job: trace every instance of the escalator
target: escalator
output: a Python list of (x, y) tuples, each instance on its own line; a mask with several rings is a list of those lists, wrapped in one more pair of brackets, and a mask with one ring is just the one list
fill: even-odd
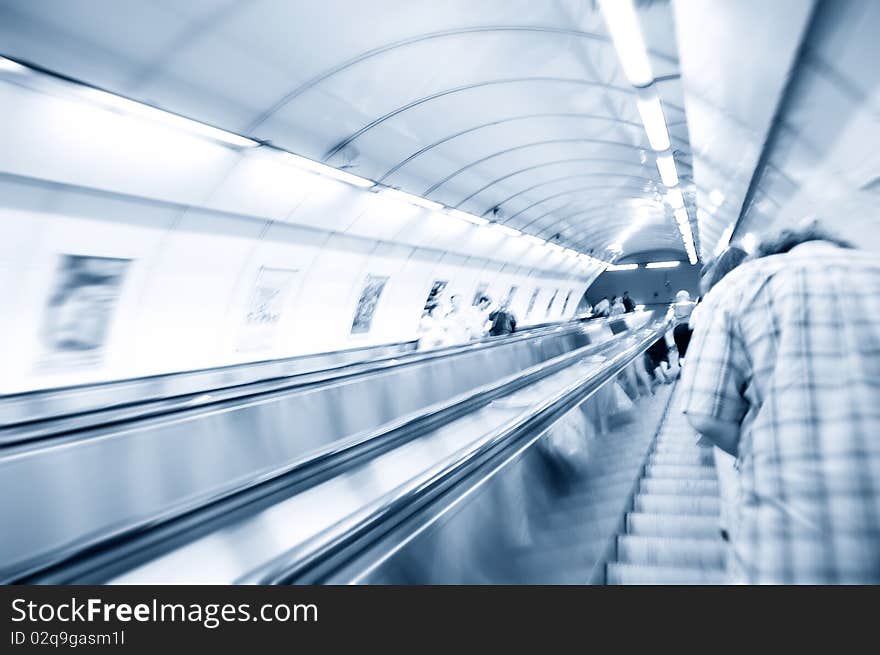
[[(397, 486), (413, 484), (414, 461), (426, 472), (478, 444), (469, 466), (506, 449), (510, 442), (502, 428), (522, 415), (531, 428), (563, 411), (552, 401), (540, 419), (531, 416), (532, 405), (505, 407), (502, 401), (521, 391), (554, 398), (554, 391), (577, 389), (584, 375), (610, 380), (657, 328), (638, 328), (646, 317), (632, 317), (634, 327), (628, 333), (602, 324), (559, 326), (444, 351), (395, 356), (395, 362), (357, 363), (332, 372), (239, 385), (244, 394), (202, 400), (198, 406), (153, 413), (153, 402), (178, 402), (179, 398), (149, 398), (147, 417), (106, 420), (97, 406), (98, 420), (89, 426), (90, 411), (79, 412), (84, 426), (52, 433), (48, 426), (70, 424), (42, 409), (43, 418), (19, 424), (35, 431), (10, 430), (0, 454), (4, 490), (2, 513), (9, 530), (19, 538), (3, 542), (2, 575), (5, 582), (99, 583), (126, 580), (125, 573), (206, 540), (237, 534), (211, 561), (240, 560), (247, 550), (240, 540), (251, 528), (228, 530), (238, 520), (251, 527), (262, 511), (278, 514), (284, 501), (336, 490), (311, 507), (331, 508), (347, 520), (365, 510), (365, 488), (378, 494), (395, 480)], [(287, 535), (281, 546), (308, 540), (332, 527), (331, 512), (300, 510), (282, 520), (265, 523), (268, 532), (252, 531), (247, 538), (262, 542), (253, 555), (254, 565), (271, 556), (261, 546), (279, 539), (280, 524), (297, 524), (297, 535)], [(248, 581), (254, 572), (236, 569), (229, 580), (216, 576), (216, 567), (205, 581)], [(405, 405), (387, 401), (403, 388), (416, 391)], [(120, 403), (114, 408), (133, 413), (135, 408)], [(182, 568), (160, 580), (175, 581)]]
[(725, 580), (724, 569), (725, 544), (721, 538), (719, 526), (720, 498), (711, 448), (697, 446), (697, 437), (681, 412), (667, 412), (638, 485), (631, 509), (626, 515), (625, 528), (616, 540), (616, 560), (607, 565), (607, 584), (723, 584)]

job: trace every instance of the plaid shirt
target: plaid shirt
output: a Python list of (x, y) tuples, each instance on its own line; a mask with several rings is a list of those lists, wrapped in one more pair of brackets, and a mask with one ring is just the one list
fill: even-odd
[(787, 253), (747, 262), (729, 274), (706, 296), (690, 347), (681, 383), (683, 412), (741, 423), (737, 460), (740, 486), (731, 545), (735, 580), (749, 583), (880, 584), (880, 261), (877, 256), (816, 241), (804, 243)]

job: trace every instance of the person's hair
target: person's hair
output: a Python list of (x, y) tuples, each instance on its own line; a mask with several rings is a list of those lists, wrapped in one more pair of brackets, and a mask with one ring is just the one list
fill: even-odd
[(801, 244), (811, 241), (826, 241), (843, 248), (855, 248), (852, 244), (834, 235), (821, 225), (818, 221), (814, 220), (807, 224), (796, 228), (786, 228), (777, 234), (766, 239), (759, 244), (756, 253), (755, 258), (786, 253)]
[(716, 285), (721, 279), (738, 266), (748, 257), (748, 253), (742, 248), (736, 245), (732, 245), (727, 248), (713, 261), (708, 264), (701, 274), (700, 287), (703, 296)]

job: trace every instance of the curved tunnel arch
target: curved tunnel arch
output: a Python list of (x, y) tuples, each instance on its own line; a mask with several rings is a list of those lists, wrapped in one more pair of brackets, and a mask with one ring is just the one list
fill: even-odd
[(540, 118), (563, 117), (582, 118), (590, 120), (602, 120), (622, 124), (634, 125), (640, 127), (637, 123), (600, 114), (584, 113), (554, 113), (550, 112), (520, 115), (496, 120), (474, 126), (446, 136), (416, 151), (400, 161), (378, 178), (377, 182), (381, 183), (400, 169), (410, 162), (433, 149), (457, 138), (483, 129), (511, 122)]
[[(648, 193), (643, 190), (642, 185), (628, 187), (624, 185), (603, 185), (599, 186), (578, 188), (577, 193), (593, 190), (599, 191), (612, 189), (631, 192), (635, 194), (639, 194)], [(558, 212), (571, 206), (578, 198), (577, 194), (573, 199), (560, 207), (556, 207), (532, 219), (521, 227), (525, 229)], [(592, 207), (589, 209), (609, 207), (615, 205), (604, 204)], [(576, 213), (579, 214), (584, 212), (583, 208)], [(566, 219), (558, 219), (558, 222), (562, 222)]]
[(427, 188), (421, 195), (426, 197), (462, 173), (489, 160), (514, 152), (534, 147), (557, 144), (585, 143), (624, 148), (628, 150), (645, 150), (642, 147), (615, 141), (585, 137), (576, 137), (574, 138), (541, 140), (518, 145), (494, 152), (486, 156), (468, 163)]
[[(259, 127), (274, 114), (304, 92), (338, 73), (367, 60), (390, 51), (431, 40), (462, 35), (506, 32), (523, 33), (544, 33), (593, 40), (607, 46), (611, 44), (608, 38), (599, 34), (566, 28), (546, 26), (495, 25), (458, 28), (422, 34), (381, 45), (365, 51), (336, 65), (313, 77), (286, 94), (258, 116), (247, 128), (246, 132), (251, 132)], [(649, 49), (650, 56), (678, 65), (678, 61), (674, 58)]]
[[(432, 150), (459, 137), (487, 128), (506, 123), (522, 120), (526, 120), (538, 118), (578, 118), (590, 120), (602, 120), (642, 130), (644, 129), (641, 123), (634, 121), (630, 121), (600, 114), (571, 112), (557, 113), (545, 113), (526, 114), (492, 121), (468, 128), (444, 137), (428, 145), (409, 155), (389, 169), (376, 181), (382, 183), (389, 177), (415, 159)], [(688, 148), (688, 155), (690, 146), (687, 140), (670, 134), (670, 139), (680, 142), (684, 146)], [(651, 149), (646, 145), (645, 150)], [(471, 198), (466, 198), (463, 202)]]
[(592, 157), (587, 157), (583, 158), (570, 158), (541, 163), (514, 171), (494, 180), (476, 191), (453, 206), (458, 209), (466, 202), (470, 200), (492, 186), (520, 174), (554, 166), (564, 164), (594, 162), (612, 163), (620, 165), (633, 166), (638, 167), (640, 170), (644, 165), (633, 161), (612, 158)]
[[(592, 189), (594, 187), (578, 187), (578, 188), (565, 191), (548, 196), (518, 211), (505, 219), (504, 224), (508, 223), (512, 220), (537, 206), (554, 199), (568, 195), (575, 194), (579, 194)], [(645, 178), (638, 176), (625, 176), (634, 179), (639, 179), (647, 182), (654, 181), (649, 178)], [(616, 176), (616, 174), (610, 174), (608, 175)]]
[[(416, 99), (389, 112), (373, 120), (341, 140), (336, 144), (322, 157), (322, 161), (326, 162), (343, 149), (367, 132), (387, 121), (413, 108), (443, 97), (490, 86), (504, 84), (542, 82), (550, 82), (556, 84), (569, 84), (602, 88), (607, 91), (614, 91), (628, 95), (635, 95), (635, 90), (631, 87), (620, 87), (596, 81), (577, 78), (567, 78), (543, 76), (506, 78), (494, 80), (486, 80), (442, 90)], [(664, 103), (664, 107), (674, 109), (684, 114), (685, 109), (673, 103)]]
[[(592, 173), (583, 173), (565, 176), (545, 181), (522, 190), (494, 204), (482, 214), (484, 216), (490, 212), (496, 207), (500, 208), (505, 203), (533, 190), (546, 186), (570, 179), (587, 178), (596, 178), (598, 177), (609, 178), (649, 180), (653, 178), (646, 178), (642, 176), (630, 175), (618, 173), (594, 172)], [(609, 185), (604, 187), (594, 187), (597, 188), (614, 189), (619, 188), (613, 185)]]
[[(607, 212), (622, 211), (633, 207), (623, 204), (626, 199), (615, 202), (599, 204), (581, 208), (542, 227), (541, 230), (552, 229), (561, 224), (567, 223), (575, 219), (587, 219), (592, 218), (603, 212)], [(526, 229), (554, 212), (551, 211), (525, 225), (523, 229)], [(638, 200), (641, 198), (628, 198)]]

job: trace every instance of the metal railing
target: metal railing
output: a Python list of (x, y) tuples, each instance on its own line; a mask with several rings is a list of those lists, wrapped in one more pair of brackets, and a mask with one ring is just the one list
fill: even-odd
[(634, 344), (614, 356), (598, 371), (564, 388), (539, 404), (529, 412), (514, 419), (488, 435), (330, 528), (261, 567), (241, 577), (237, 582), (247, 584), (318, 584), (331, 572), (347, 563), (383, 536), (477, 472), (484, 476), (494, 460), (503, 459), (503, 454), (527, 441), (529, 445), (537, 440), (553, 423), (609, 382), (665, 332), (665, 323), (659, 322), (641, 333)]

